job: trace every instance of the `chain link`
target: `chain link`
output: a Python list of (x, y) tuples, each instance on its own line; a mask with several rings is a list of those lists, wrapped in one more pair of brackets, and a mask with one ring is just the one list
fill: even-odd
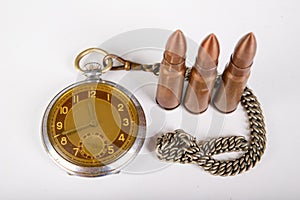
[[(154, 75), (159, 76), (160, 64), (161, 63), (157, 63), (150, 65), (140, 64), (139, 66), (140, 68), (134, 70), (141, 70), (147, 72), (152, 72)], [(188, 81), (190, 77), (191, 69), (193, 68), (187, 67), (186, 69), (184, 79), (185, 77), (185, 81)]]
[[(107, 54), (103, 59), (103, 66), (105, 67), (107, 66), (107, 62), (109, 59), (113, 59), (117, 61), (123, 65), (121, 65), (112, 67), (111, 70), (138, 70), (148, 72), (152, 72), (154, 75), (159, 76), (160, 64), (161, 63), (147, 64), (143, 64), (134, 62), (124, 59), (121, 57), (114, 54)], [(191, 67), (187, 67), (185, 73), (185, 80), (188, 81), (190, 76), (191, 71)]]
[[(250, 132), (250, 138), (248, 142), (243, 136), (236, 136), (215, 138), (205, 142), (197, 143), (195, 138), (182, 130), (178, 130), (164, 134), (157, 139), (156, 153), (158, 158), (161, 160), (182, 163), (191, 163), (196, 164), (212, 174), (222, 176), (232, 176), (248, 170), (254, 167), (261, 158), (265, 150), (266, 144), (266, 135), (264, 119), (259, 103), (256, 97), (250, 89), (246, 87), (241, 98), (241, 104), (246, 112), (249, 120)], [(217, 160), (212, 157), (215, 155), (227, 152), (245, 152), (239, 157), (232, 160)]]
[[(159, 76), (160, 64), (161, 63), (154, 63), (156, 64), (148, 65), (142, 64), (140, 65), (140, 69), (137, 70), (141, 70), (147, 72), (152, 72), (154, 75)], [(184, 79), (185, 77), (185, 81), (188, 81), (190, 77), (191, 71), (192, 68), (188, 67), (186, 69)]]

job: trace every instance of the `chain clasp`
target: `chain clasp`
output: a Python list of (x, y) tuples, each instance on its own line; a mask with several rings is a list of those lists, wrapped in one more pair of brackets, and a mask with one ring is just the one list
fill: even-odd
[(111, 70), (127, 70), (125, 71), (134, 70), (139, 70), (147, 72), (151, 72), (155, 74), (156, 75), (158, 75), (159, 71), (160, 63), (148, 64), (143, 64), (130, 61), (123, 58), (114, 54), (107, 54), (103, 59), (103, 65), (106, 66), (109, 60), (112, 59), (117, 61), (122, 64), (118, 66), (112, 66)]

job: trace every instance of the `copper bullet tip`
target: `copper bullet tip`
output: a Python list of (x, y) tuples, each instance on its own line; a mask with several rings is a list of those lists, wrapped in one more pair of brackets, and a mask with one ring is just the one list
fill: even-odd
[(219, 54), (220, 52), (219, 43), (217, 38), (213, 33), (209, 35), (202, 41), (202, 42), (199, 48), (198, 53), (197, 59), (195, 65), (197, 67), (199, 67), (205, 69), (211, 69), (217, 67)]
[(254, 57), (256, 53), (257, 43), (256, 44), (256, 39), (253, 33), (251, 32), (250, 32), (240, 39), (235, 48), (232, 57), (232, 61), (234, 64), (235, 65), (240, 68), (246, 68), (251, 66), (253, 62)]
[(181, 30), (176, 30), (176, 31), (172, 33), (168, 40), (166, 44), (166, 46), (165, 50), (174, 54), (180, 57), (183, 57), (184, 59), (186, 52), (187, 48), (186, 41), (185, 37)]

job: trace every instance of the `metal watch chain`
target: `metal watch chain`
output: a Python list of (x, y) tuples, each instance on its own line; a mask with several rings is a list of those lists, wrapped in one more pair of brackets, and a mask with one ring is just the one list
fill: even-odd
[[(266, 144), (266, 134), (264, 120), (260, 106), (260, 105), (256, 97), (250, 89), (246, 87), (241, 98), (241, 103), (247, 114), (250, 127), (250, 138), (248, 142), (243, 136), (220, 137), (203, 142), (197, 142), (196, 138), (187, 133), (182, 130), (178, 130), (164, 134), (157, 139), (156, 153), (160, 160), (184, 163), (191, 163), (196, 164), (204, 169), (214, 175), (227, 176), (232, 176), (248, 170), (255, 166), (256, 164), (261, 158), (265, 150)], [(217, 160), (212, 157), (215, 155), (228, 152), (238, 152), (239, 150), (245, 153), (238, 158), (231, 160)]]
[[(196, 138), (180, 129), (164, 134), (157, 138), (156, 151), (157, 156), (160, 160), (185, 164), (188, 163), (195, 164), (201, 167), (206, 171), (214, 175), (225, 176), (232, 176), (247, 171), (255, 166), (260, 160), (266, 148), (266, 133), (264, 119), (261, 108), (256, 96), (253, 94), (252, 90), (246, 87), (243, 92), (240, 102), (247, 114), (249, 123), (250, 135), (249, 140), (242, 136), (219, 137), (206, 141), (197, 142)], [(153, 74), (158, 76), (160, 64), (156, 63), (152, 65), (148, 65), (131, 62), (113, 54), (107, 54), (103, 59), (103, 66), (107, 67), (107, 62), (110, 62), (110, 70), (139, 70), (153, 73)], [(244, 152), (240, 157), (230, 160), (217, 160), (212, 157), (218, 154), (227, 153), (230, 152)], [(185, 80), (189, 80), (191, 68), (186, 68)], [(112, 59), (116, 60), (123, 65), (117, 66), (112, 66)], [(216, 85), (220, 80), (220, 76), (217, 80)]]

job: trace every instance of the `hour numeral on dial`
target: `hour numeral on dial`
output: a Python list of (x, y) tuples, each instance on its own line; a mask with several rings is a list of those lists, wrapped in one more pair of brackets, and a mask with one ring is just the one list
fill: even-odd
[(129, 125), (129, 121), (128, 118), (124, 118), (123, 121), (123, 126), (128, 126)]
[(88, 97), (91, 98), (95, 98), (96, 96), (96, 91), (94, 90), (90, 91), (88, 91)]
[(113, 146), (108, 146), (108, 154), (113, 154), (114, 153), (114, 149)]
[(56, 125), (57, 130), (61, 130), (63, 127), (63, 126), (62, 122), (57, 122)]
[(60, 114), (67, 114), (69, 110), (67, 106), (62, 106), (64, 107), (60, 107)]
[(110, 101), (110, 94), (107, 94), (107, 101)]
[(125, 137), (123, 133), (119, 136), (118, 140), (121, 141), (125, 142), (123, 141), (125, 141)]
[(79, 151), (79, 148), (73, 148), (74, 152), (74, 154), (76, 157)]
[(79, 95), (75, 95), (74, 97), (73, 95), (73, 103), (78, 103), (79, 101)]
[(67, 143), (67, 138), (66, 137), (62, 137), (60, 142), (62, 146), (63, 145), (66, 145)]
[(118, 104), (118, 111), (120, 112), (124, 111), (124, 105), (122, 104)]

